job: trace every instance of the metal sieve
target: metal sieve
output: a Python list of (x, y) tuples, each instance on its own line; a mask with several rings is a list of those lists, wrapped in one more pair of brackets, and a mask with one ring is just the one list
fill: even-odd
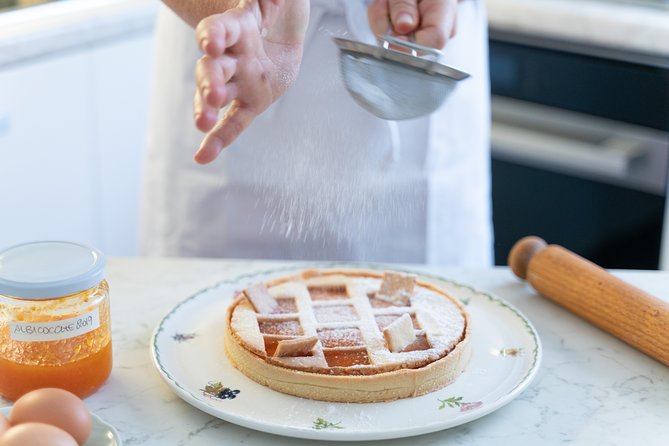
[[(401, 40), (389, 35), (378, 38), (380, 45), (376, 46), (341, 38), (333, 38), (339, 49), (340, 70), (346, 88), (358, 104), (380, 118), (388, 120), (400, 120), (416, 118), (430, 113), (439, 107), (456, 87), (457, 82), (470, 76), (466, 73), (437, 62), (440, 51), (411, 42)], [(391, 45), (402, 49), (393, 49)]]

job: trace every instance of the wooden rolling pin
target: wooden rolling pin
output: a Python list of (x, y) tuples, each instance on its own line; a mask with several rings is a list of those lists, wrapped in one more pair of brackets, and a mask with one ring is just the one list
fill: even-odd
[(659, 361), (669, 366), (669, 304), (615, 277), (597, 265), (558, 245), (548, 245), (539, 237), (529, 236), (518, 241), (509, 253), (508, 263), (514, 273), (521, 279), (525, 279), (540, 293), (600, 328)]

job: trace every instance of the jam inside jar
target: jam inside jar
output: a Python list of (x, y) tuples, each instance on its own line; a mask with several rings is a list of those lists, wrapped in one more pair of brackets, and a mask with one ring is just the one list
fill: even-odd
[(104, 276), (104, 258), (100, 252), (84, 246), (62, 242), (39, 242), (10, 248), (0, 253), (0, 394), (11, 401), (36, 388), (56, 387), (68, 390), (82, 398), (94, 393), (107, 379), (112, 369), (112, 361), (109, 288)]

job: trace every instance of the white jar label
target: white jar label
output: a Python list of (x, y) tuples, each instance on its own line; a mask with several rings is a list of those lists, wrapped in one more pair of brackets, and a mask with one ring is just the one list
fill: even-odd
[(12, 340), (33, 342), (38, 341), (53, 341), (67, 339), (85, 334), (98, 328), (100, 324), (99, 309), (97, 308), (92, 311), (70, 318), (55, 321), (43, 322), (34, 322), (14, 321), (10, 322), (10, 335)]

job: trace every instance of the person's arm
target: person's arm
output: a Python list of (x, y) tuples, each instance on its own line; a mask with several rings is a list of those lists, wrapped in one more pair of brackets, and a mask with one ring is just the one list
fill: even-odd
[(414, 34), (416, 42), (422, 45), (440, 49), (444, 47), (450, 38), (454, 37), (456, 31), (458, 0), (376, 0), (368, 7), (368, 18), (372, 31), (377, 35), (384, 35), (389, 29), (391, 25), (393, 33), (402, 36), (407, 36)]
[(186, 22), (194, 28), (200, 21), (206, 17), (216, 14), (224, 12), (239, 5), (240, 0), (163, 0), (163, 2)]
[[(194, 157), (195, 161), (203, 164), (211, 162), (245, 130), (257, 116), (263, 112), (292, 85), (297, 76), (302, 57), (303, 43), (309, 16), (309, 0), (165, 0), (166, 4), (191, 25), (197, 22), (196, 35), (199, 46), (204, 54), (196, 64), (196, 91), (194, 101), (194, 118), (196, 126), (206, 134)], [(226, 112), (222, 119), (218, 118), (219, 111), (227, 106)]]

